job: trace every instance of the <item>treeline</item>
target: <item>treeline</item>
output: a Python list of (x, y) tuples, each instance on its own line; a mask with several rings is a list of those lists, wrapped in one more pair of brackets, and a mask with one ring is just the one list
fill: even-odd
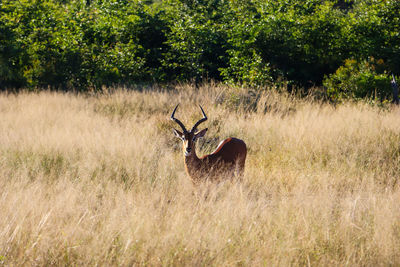
[(390, 89), (390, 74), (398, 75), (400, 71), (400, 1), (368, 0), (341, 1), (291, 0), (177, 0), (155, 1), (103, 0), (1, 0), (0, 5), (0, 88), (21, 87), (90, 88), (98, 88), (103, 85), (152, 82), (191, 81), (199, 82), (210, 79), (249, 86), (261, 86), (273, 83), (282, 83), (304, 87), (323, 84), (331, 98), (364, 97), (373, 94), (386, 98)]

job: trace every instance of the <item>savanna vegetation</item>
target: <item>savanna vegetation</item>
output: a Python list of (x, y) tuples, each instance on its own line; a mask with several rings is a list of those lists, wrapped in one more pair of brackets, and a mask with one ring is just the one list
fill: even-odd
[(70, 90), (83, 90), (100, 89), (102, 85), (164, 83), (180, 81), (193, 81), (197, 84), (208, 79), (258, 88), (275, 84), (288, 85), (289, 90), (324, 85), (328, 99), (338, 101), (348, 98), (377, 97), (381, 99), (390, 99), (390, 74), (400, 74), (400, 2), (395, 0), (336, 0), (332, 1), (264, 0), (169, 0), (165, 1), (91, 0), (3, 0), (0, 4), (0, 87), (59, 88)]
[[(275, 90), (255, 91), (219, 85), (206, 85), (199, 88), (183, 85), (173, 89), (153, 88), (130, 90), (108, 88), (101, 93), (85, 95), (66, 93), (47, 92), (10, 94), (1, 93), (0, 101), (0, 265), (60, 265), (109, 265), (236, 266), (305, 265), (400, 266), (400, 191), (398, 180), (400, 173), (400, 109), (396, 106), (376, 106), (362, 102), (333, 105), (324, 103), (311, 97), (303, 98)], [(201, 102), (210, 119), (202, 125), (210, 129), (199, 144), (199, 154), (210, 153), (224, 137), (235, 136), (245, 140), (249, 150), (243, 182), (206, 183), (193, 186), (184, 169), (181, 143), (172, 133), (173, 122), (168, 119), (176, 101), (180, 102), (179, 117), (184, 123), (192, 124), (202, 116), (197, 105)]]
[[(63, 266), (132, 266), (277, 266), (297, 265), (320, 266), (400, 266), (400, 186), (400, 108), (391, 104), (390, 76), (400, 74), (400, 1), (360, 0), (308, 1), (288, 0), (168, 0), (164, 1), (92, 0), (1, 0), (0, 8), (0, 266), (52, 265)], [(228, 180), (219, 183), (207, 182), (194, 185), (185, 172), (181, 144), (171, 131), (175, 126), (169, 117), (177, 102), (180, 106), (177, 117), (189, 126), (202, 117), (197, 104), (202, 104), (209, 118), (202, 126), (209, 128), (205, 138), (199, 141), (197, 154), (211, 153), (222, 139), (232, 136), (246, 141), (248, 151), (243, 181)]]

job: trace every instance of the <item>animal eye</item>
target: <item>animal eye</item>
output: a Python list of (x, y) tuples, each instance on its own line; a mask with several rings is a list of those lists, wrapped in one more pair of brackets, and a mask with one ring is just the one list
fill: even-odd
[(193, 137), (192, 141), (194, 142), (196, 139), (196, 137)]

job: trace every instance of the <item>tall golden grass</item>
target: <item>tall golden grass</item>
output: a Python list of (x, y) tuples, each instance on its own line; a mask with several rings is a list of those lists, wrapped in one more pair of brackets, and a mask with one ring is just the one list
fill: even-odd
[[(400, 265), (400, 190), (397, 182), (400, 172), (400, 108), (347, 103), (335, 107), (309, 98), (304, 99), (271, 90), (260, 94), (245, 90), (209, 84), (197, 89), (184, 85), (168, 90), (160, 88), (137, 91), (113, 89), (98, 95), (82, 95), (52, 92), (7, 94), (0, 94), (0, 265), (123, 265), (259, 266), (264, 265), (346, 265), (355, 266)], [(201, 117), (197, 104), (202, 104), (209, 118), (204, 126), (210, 129), (198, 146), (198, 154), (210, 153), (222, 139), (232, 136), (245, 140), (249, 149), (243, 181), (194, 186), (185, 173), (180, 141), (173, 136), (172, 129), (175, 125), (167, 118), (178, 101), (181, 105), (176, 115), (186, 124), (191, 124)]]

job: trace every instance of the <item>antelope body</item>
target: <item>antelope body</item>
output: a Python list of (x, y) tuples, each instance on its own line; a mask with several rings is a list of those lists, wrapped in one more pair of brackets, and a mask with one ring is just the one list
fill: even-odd
[(208, 119), (201, 106), (200, 107), (204, 117), (198, 121), (192, 128), (190, 131), (187, 131), (183, 123), (174, 117), (178, 104), (171, 115), (171, 120), (175, 121), (182, 129), (183, 132), (173, 129), (175, 136), (183, 141), (184, 160), (186, 171), (194, 183), (206, 180), (219, 180), (223, 177), (232, 177), (236, 174), (242, 176), (244, 168), (247, 151), (246, 145), (243, 140), (231, 137), (226, 139), (221, 142), (213, 153), (203, 156), (199, 158), (196, 154), (195, 147), (196, 141), (204, 136), (208, 129), (206, 128), (197, 132), (197, 126)]

